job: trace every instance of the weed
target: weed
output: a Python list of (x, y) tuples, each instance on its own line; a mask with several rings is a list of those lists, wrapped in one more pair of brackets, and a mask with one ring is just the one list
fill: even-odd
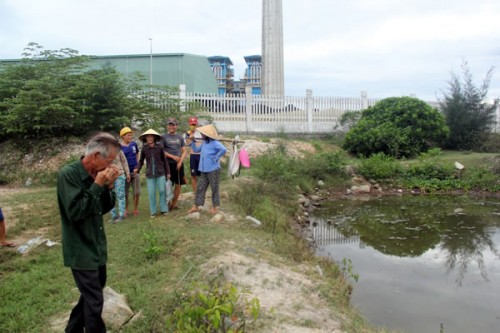
[(399, 162), (392, 157), (385, 154), (381, 152), (381, 153), (374, 154), (367, 158), (360, 156), (360, 164), (358, 168), (358, 172), (364, 177), (368, 179), (382, 180), (397, 176), (401, 172), (401, 168)]
[(150, 232), (144, 231), (143, 230), (143, 235), (146, 246), (146, 248), (144, 251), (145, 254), (147, 259), (158, 259), (160, 255), (164, 250), (164, 248), (160, 245), (160, 241), (158, 236), (156, 232), (154, 230)]
[(181, 304), (167, 320), (167, 329), (172, 332), (244, 332), (246, 321), (252, 319), (256, 321), (260, 313), (260, 301), (256, 298), (248, 299), (249, 293), (240, 292), (233, 284), (216, 281), (213, 286), (203, 285), (198, 285), (193, 287), (191, 292), (187, 295), (182, 295)]
[(359, 275), (360, 274), (354, 273), (351, 259), (343, 258), (341, 262), (341, 269), (344, 274), (347, 278), (352, 278), (356, 283), (359, 279)]

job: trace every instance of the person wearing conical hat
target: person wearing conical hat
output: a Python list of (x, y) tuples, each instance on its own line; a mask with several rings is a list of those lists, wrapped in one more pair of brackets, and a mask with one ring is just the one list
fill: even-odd
[(220, 207), (220, 197), (219, 192), (220, 172), (221, 168), (220, 163), (220, 159), (223, 157), (227, 150), (224, 145), (219, 142), (219, 136), (214, 125), (211, 124), (199, 127), (195, 130), (202, 134), (202, 144), (198, 147), (193, 141), (190, 145), (192, 150), (195, 152), (200, 152), (200, 161), (199, 165), (200, 177), (199, 177), (195, 194), (195, 200), (194, 205), (187, 213), (192, 213), (200, 210), (198, 208), (204, 205), (206, 192), (210, 184), (212, 195), (212, 206), (210, 210), (210, 214), (216, 214)]
[(168, 208), (166, 200), (166, 180), (170, 178), (170, 171), (169, 166), (164, 154), (163, 145), (159, 142), (161, 139), (161, 135), (152, 129), (149, 129), (139, 137), (144, 143), (141, 151), (139, 163), (137, 169), (133, 172), (139, 173), (145, 162), (147, 166), (146, 171), (147, 187), (150, 212), (150, 217), (155, 218), (157, 214), (157, 208), (156, 193), (158, 190), (160, 203), (160, 213), (165, 216), (168, 212)]

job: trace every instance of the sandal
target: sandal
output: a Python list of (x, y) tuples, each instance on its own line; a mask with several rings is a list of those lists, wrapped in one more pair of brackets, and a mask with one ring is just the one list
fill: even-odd
[(138, 214), (139, 216), (139, 211), (138, 210), (134, 210), (133, 213), (133, 215), (137, 216)]

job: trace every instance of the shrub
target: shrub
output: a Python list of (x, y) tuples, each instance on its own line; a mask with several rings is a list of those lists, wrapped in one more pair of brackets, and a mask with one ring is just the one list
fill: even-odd
[(244, 332), (246, 321), (250, 319), (256, 320), (260, 312), (260, 301), (256, 298), (248, 299), (248, 293), (240, 293), (236, 287), (230, 283), (223, 284), (218, 281), (212, 286), (203, 285), (196, 286), (190, 294), (185, 296), (180, 305), (167, 320), (167, 326), (171, 332)]
[(368, 158), (361, 157), (360, 164), (358, 167), (359, 174), (368, 179), (382, 180), (390, 178), (397, 176), (402, 172), (402, 168), (397, 160), (396, 160), (391, 156), (386, 155), (382, 152), (374, 154)]
[(409, 97), (392, 97), (380, 101), (373, 106), (363, 111), (361, 119), (355, 124), (347, 134), (343, 144), (343, 148), (356, 155), (369, 156), (380, 152), (398, 158), (415, 156), (429, 149), (431, 145), (440, 143), (448, 136), (448, 130), (444, 118), (437, 109), (433, 108), (423, 101)]

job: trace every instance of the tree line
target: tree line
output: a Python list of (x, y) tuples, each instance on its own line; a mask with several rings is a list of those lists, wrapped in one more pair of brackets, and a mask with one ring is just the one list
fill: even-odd
[[(162, 128), (164, 119), (171, 116), (181, 117), (181, 102), (178, 97), (177, 88), (147, 85), (145, 77), (138, 73), (125, 77), (109, 64), (98, 68), (92, 68), (90, 58), (73, 49), (47, 50), (37, 43), (30, 43), (24, 51), (22, 60), (18, 63), (0, 63), (0, 142), (11, 138), (28, 139), (62, 138), (72, 136), (81, 136), (95, 130), (115, 131), (124, 126), (136, 123), (146, 127)], [(468, 65), (465, 61), (462, 66), (462, 75), (453, 74), (440, 103), (440, 111), (420, 100), (410, 97), (393, 97), (385, 99), (363, 111), (349, 112), (343, 115), (341, 123), (351, 125), (343, 143), (343, 148), (356, 155), (367, 156), (382, 152), (395, 158), (416, 156), (432, 147), (462, 150), (480, 150), (491, 136), (491, 130), (496, 123), (495, 112), (498, 105), (498, 99), (492, 103), (485, 103), (494, 68), (489, 69), (481, 86), (476, 86)], [(200, 110), (202, 106), (190, 105), (183, 117)]]
[(454, 150), (487, 150), (486, 143), (499, 138), (492, 131), (496, 123), (496, 111), (499, 102), (497, 98), (492, 104), (486, 101), (493, 71), (493, 67), (488, 71), (481, 86), (476, 86), (468, 64), (464, 61), (462, 65), (462, 75), (453, 74), (447, 88), (443, 93), (439, 110), (418, 99), (410, 97), (394, 97), (385, 99), (363, 111), (349, 112), (342, 116), (341, 125), (350, 127), (343, 143), (343, 148), (356, 155), (366, 157), (379, 153), (398, 158), (416, 156), (432, 147), (437, 147)]
[[(138, 73), (125, 77), (109, 64), (98, 68), (92, 68), (90, 57), (79, 54), (76, 50), (67, 48), (56, 50), (45, 50), (43, 46), (31, 42), (24, 50), (22, 59), (17, 63), (0, 63), (0, 142), (11, 138), (24, 139), (42, 139), (85, 135), (92, 131), (116, 131), (125, 125), (129, 126), (132, 122), (139, 123), (146, 127), (163, 127), (162, 121), (167, 117), (176, 115), (181, 111), (176, 88), (152, 86), (147, 85), (144, 76)], [(171, 105), (167, 110), (154, 106), (166, 104)], [(161, 89), (162, 93), (152, 97), (152, 90), (157, 92)], [(169, 103), (160, 102), (157, 98), (168, 99)]]

